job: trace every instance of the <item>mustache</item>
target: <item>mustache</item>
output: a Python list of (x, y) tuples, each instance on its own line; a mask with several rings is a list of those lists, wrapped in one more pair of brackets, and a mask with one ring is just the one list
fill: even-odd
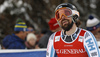
[(70, 21), (66, 19), (64, 19), (60, 22), (63, 23), (63, 21)]

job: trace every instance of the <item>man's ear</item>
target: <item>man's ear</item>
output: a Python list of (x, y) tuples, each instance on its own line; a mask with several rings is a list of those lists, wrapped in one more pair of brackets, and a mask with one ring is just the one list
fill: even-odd
[(75, 20), (78, 19), (78, 15), (74, 14), (76, 15), (73, 15), (73, 19)]

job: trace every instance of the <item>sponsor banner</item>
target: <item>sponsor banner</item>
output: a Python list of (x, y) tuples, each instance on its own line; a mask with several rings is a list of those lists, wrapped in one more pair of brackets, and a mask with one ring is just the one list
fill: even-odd
[(40, 49), (32, 50), (34, 49), (30, 50), (0, 50), (0, 57), (46, 57), (46, 49)]
[(46, 49), (34, 49), (36, 50), (30, 49), (32, 50), (0, 50), (0, 57), (46, 57)]

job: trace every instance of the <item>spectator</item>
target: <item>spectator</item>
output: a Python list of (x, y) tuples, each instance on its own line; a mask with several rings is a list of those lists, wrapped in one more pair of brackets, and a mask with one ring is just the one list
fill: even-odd
[(25, 43), (28, 50), (29, 49), (35, 49), (36, 47), (35, 48), (37, 38), (36, 37), (33, 33), (29, 33), (27, 36), (27, 39)]
[(86, 29), (92, 32), (96, 38), (97, 41), (100, 41), (100, 21), (96, 18), (94, 16), (90, 15), (88, 20), (87, 21), (86, 26), (88, 27)]
[(25, 21), (24, 23), (21, 19), (17, 19), (16, 25), (15, 25), (14, 29), (14, 33), (11, 35), (7, 35), (3, 40), (3, 45), (5, 49), (25, 49), (25, 38), (27, 34), (26, 30), (27, 32), (27, 27), (25, 23)]
[(40, 48), (47, 48), (47, 45), (49, 37), (52, 33), (57, 31), (61, 30), (61, 29), (57, 22), (55, 18), (51, 18), (49, 22), (48, 23), (48, 24), (50, 28), (51, 29), (47, 31), (45, 35), (44, 33), (44, 36), (40, 38), (38, 45)]
[(28, 33), (35, 33), (35, 31), (33, 27), (30, 26), (26, 29), (28, 29)]
[(47, 33), (49, 31), (45, 28), (43, 28), (40, 33), (40, 35), (41, 37)]

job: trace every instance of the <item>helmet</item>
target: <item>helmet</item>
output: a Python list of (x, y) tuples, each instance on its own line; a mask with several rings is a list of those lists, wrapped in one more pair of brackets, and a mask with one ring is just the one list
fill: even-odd
[(64, 7), (69, 8), (70, 8), (72, 12), (72, 15), (74, 22), (76, 18), (77, 20), (79, 16), (79, 13), (74, 5), (73, 5), (69, 3), (63, 3), (59, 5), (58, 5), (55, 10), (55, 12), (60, 9), (62, 8), (66, 8)]
[(63, 3), (59, 5), (58, 5), (55, 10), (56, 11), (61, 8), (66, 7), (67, 7), (73, 10), (77, 10), (75, 6), (69, 3)]

